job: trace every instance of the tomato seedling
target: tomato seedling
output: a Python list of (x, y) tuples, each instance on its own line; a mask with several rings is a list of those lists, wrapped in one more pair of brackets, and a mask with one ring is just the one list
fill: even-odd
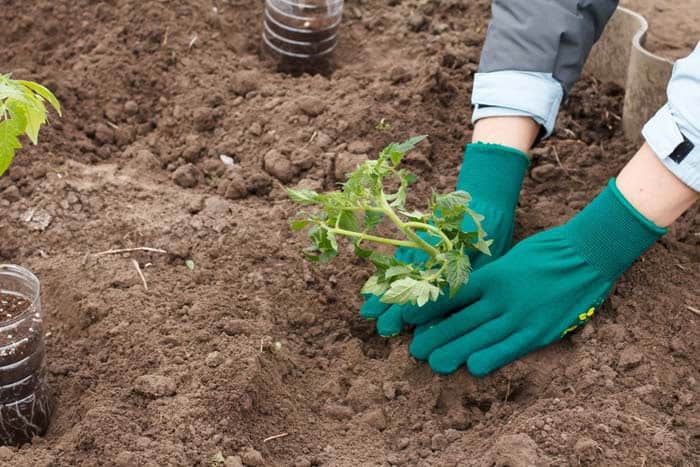
[[(303, 218), (291, 221), (292, 230), (307, 229), (311, 244), (304, 254), (308, 260), (326, 262), (338, 254), (338, 237), (347, 237), (352, 241), (355, 253), (373, 263), (376, 271), (363, 286), (361, 293), (379, 295), (383, 303), (400, 304), (410, 303), (422, 306), (431, 300), (435, 301), (446, 288), (452, 296), (467, 281), (471, 269), (468, 250), (477, 250), (490, 255), (489, 246), (492, 241), (485, 239), (486, 233), (481, 226), (482, 216), (470, 209), (470, 195), (463, 190), (444, 194), (433, 193), (425, 212), (407, 210), (405, 206), (409, 187), (416, 179), (415, 175), (399, 166), (406, 153), (426, 137), (418, 136), (401, 143), (393, 143), (382, 150), (377, 159), (367, 161), (351, 172), (339, 191), (320, 193), (304, 189), (287, 189), (292, 200), (303, 205), (316, 206), (321, 208), (312, 213), (302, 212)], [(420, 250), (427, 254), (427, 261), (419, 263), (407, 263), (367, 247), (367, 242)], [(371, 232), (386, 219), (394, 225), (398, 238), (382, 237)], [(464, 232), (461, 227), (464, 216), (472, 217), (476, 231)], [(387, 186), (397, 187), (392, 192)]]
[(52, 92), (38, 83), (22, 80), (12, 80), (10, 74), (0, 75), (0, 176), (8, 169), (14, 157), (15, 151), (23, 147), (19, 139), (24, 133), (33, 144), (37, 144), (40, 127), (47, 122), (47, 109), (44, 103), (46, 100), (61, 116), (61, 108), (59, 102)]

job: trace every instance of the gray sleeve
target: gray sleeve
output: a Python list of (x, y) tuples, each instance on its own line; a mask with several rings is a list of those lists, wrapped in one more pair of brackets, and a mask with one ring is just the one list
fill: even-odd
[(592, 47), (601, 35), (607, 22), (617, 6), (619, 0), (494, 0), (492, 6), (492, 18), (480, 60), (479, 73), (486, 73), (500, 71), (521, 71), (549, 73), (562, 84), (564, 90), (567, 94), (579, 76)]

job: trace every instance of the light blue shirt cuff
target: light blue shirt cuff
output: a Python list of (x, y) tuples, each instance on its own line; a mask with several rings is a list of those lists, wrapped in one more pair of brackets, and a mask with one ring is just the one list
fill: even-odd
[(503, 116), (528, 116), (544, 127), (548, 136), (552, 133), (563, 96), (563, 89), (561, 84), (549, 73), (517, 71), (497, 71), (499, 72), (479, 73), (475, 74), (472, 96), (472, 102), (474, 109), (472, 116), (473, 123), (484, 117)]
[[(668, 102), (644, 125), (642, 132), (643, 136), (653, 151), (666, 168), (687, 185), (694, 190), (700, 192), (700, 138), (695, 137), (688, 132), (682, 133)], [(695, 146), (680, 162), (670, 157), (684, 141), (684, 136)]]
[(667, 88), (668, 102), (644, 126), (642, 133), (647, 142), (660, 160), (673, 174), (694, 190), (700, 192), (700, 42), (689, 56), (676, 62)]

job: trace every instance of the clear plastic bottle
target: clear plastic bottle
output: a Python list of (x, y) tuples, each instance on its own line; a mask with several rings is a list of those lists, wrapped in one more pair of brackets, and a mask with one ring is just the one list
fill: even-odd
[(39, 280), (29, 270), (13, 265), (0, 265), (0, 445), (19, 445), (30, 441), (34, 435), (43, 435), (48, 427), (53, 407), (52, 399), (46, 383), (46, 370), (44, 362), (44, 344)]
[(315, 71), (322, 72), (331, 66), (331, 59), (337, 44), (339, 27), (342, 15), (344, 0), (265, 0), (263, 43), (267, 51), (273, 56), (284, 71)]

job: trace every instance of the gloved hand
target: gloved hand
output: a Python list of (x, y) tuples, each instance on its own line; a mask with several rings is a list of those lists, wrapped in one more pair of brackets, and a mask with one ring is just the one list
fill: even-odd
[[(476, 143), (467, 146), (455, 189), (467, 191), (473, 197), (469, 207), (485, 217), (482, 225), (489, 238), (494, 241), (490, 248), (491, 256), (480, 254), (475, 251), (470, 253), (472, 268), (477, 269), (503, 255), (511, 245), (514, 225), (514, 215), (522, 182), (529, 164), (527, 156), (519, 150), (494, 144)], [(383, 304), (378, 296), (368, 296), (360, 311), (362, 317), (369, 319), (377, 319), (377, 331), (382, 336), (396, 335), (402, 330), (404, 323), (401, 316), (402, 307)], [(419, 264), (428, 258), (424, 251), (407, 248), (398, 248), (395, 255), (400, 261)], [(476, 231), (473, 219), (466, 217), (461, 227), (466, 231)], [(422, 238), (428, 240), (429, 236), (422, 234)]]
[(403, 317), (406, 322), (416, 324), (426, 323), (447, 312), (455, 313), (435, 324), (429, 324), (416, 332), (410, 347), (411, 354), (422, 361), (427, 359), (434, 372), (448, 374), (465, 364), (473, 375), (482, 376), (536, 349), (556, 341), (588, 321), (608, 294), (617, 278), (666, 231), (648, 220), (631, 206), (618, 190), (614, 180), (582, 211), (562, 226), (545, 231), (523, 240), (501, 258), (473, 273), (470, 280), (452, 300), (431, 303), (420, 309), (404, 307)]

